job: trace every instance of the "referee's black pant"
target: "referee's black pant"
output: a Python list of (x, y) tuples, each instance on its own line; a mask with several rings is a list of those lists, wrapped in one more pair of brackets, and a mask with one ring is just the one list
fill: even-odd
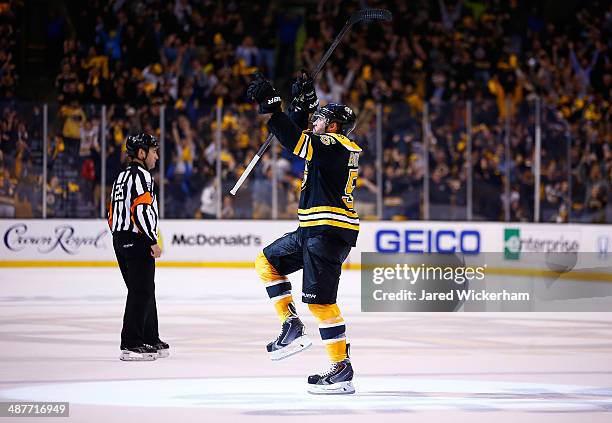
[(155, 260), (151, 253), (150, 245), (142, 235), (130, 232), (118, 232), (113, 235), (113, 245), (121, 273), (128, 290), (121, 335), (121, 348), (130, 348), (142, 345), (143, 343), (152, 344), (159, 342), (157, 311), (156, 307), (154, 278), (155, 272)]

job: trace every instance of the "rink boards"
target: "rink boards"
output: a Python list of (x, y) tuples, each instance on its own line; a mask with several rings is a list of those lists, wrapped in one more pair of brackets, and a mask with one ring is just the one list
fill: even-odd
[[(348, 267), (359, 268), (361, 252), (377, 252), (414, 254), (451, 251), (468, 255), (493, 252), (503, 253), (509, 267), (525, 261), (526, 252), (568, 251), (598, 253), (603, 263), (612, 257), (612, 225), (487, 223), (459, 222), (388, 222), (362, 222), (357, 247), (353, 249), (346, 263)], [(297, 226), (295, 221), (220, 220), (163, 220), (160, 226), (160, 237), (164, 254), (158, 263), (163, 266), (251, 267), (253, 260), (262, 248), (285, 233), (295, 230)], [(83, 265), (94, 266), (115, 265), (111, 236), (105, 220), (68, 220), (57, 219), (35, 220), (1, 219), (0, 224), (0, 265), (7, 266)]]

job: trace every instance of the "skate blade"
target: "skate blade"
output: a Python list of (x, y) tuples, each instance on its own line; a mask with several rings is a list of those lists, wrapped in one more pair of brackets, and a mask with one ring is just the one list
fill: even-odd
[(158, 357), (158, 353), (142, 353), (126, 352), (122, 352), (119, 358), (122, 361), (155, 361)]
[(355, 390), (353, 385), (351, 381), (341, 382), (330, 385), (320, 385), (308, 384), (308, 392), (312, 394), (319, 395), (337, 395), (354, 394)]
[(276, 361), (281, 360), (296, 354), (308, 348), (312, 345), (312, 341), (306, 336), (301, 337), (297, 338), (290, 344), (284, 348), (279, 350), (268, 353), (271, 360)]
[(157, 350), (158, 358), (165, 358), (169, 357), (169, 349), (168, 349)]

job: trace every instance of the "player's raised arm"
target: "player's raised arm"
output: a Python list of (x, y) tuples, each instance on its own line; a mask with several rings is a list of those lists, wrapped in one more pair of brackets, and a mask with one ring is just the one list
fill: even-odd
[[(259, 113), (264, 114), (273, 113), (268, 124), (269, 131), (274, 134), (284, 147), (299, 157), (325, 165), (337, 165), (334, 155), (337, 150), (341, 151), (360, 152), (360, 148), (346, 137), (354, 126), (356, 118), (351, 109), (343, 105), (331, 104), (315, 112), (313, 116), (313, 131), (301, 130), (308, 124), (302, 121), (307, 118), (309, 112), (314, 110), (318, 103), (311, 80), (306, 79), (301, 82), (302, 90), (299, 101), (292, 101), (292, 113), (291, 117), (281, 111), (280, 102), (280, 97), (270, 82), (258, 74), (256, 79), (248, 86), (247, 95), (259, 103)], [(296, 122), (302, 123), (301, 129)]]
[(270, 127), (271, 132), (275, 135), (284, 147), (291, 151), (293, 151), (298, 142), (302, 132), (299, 126), (281, 111), (281, 98), (270, 82), (258, 73), (247, 89), (247, 97), (256, 101), (259, 105), (259, 114), (266, 114), (272, 113), (271, 121), (275, 120), (274, 129)]
[(308, 128), (308, 118), (310, 114), (315, 112), (319, 106), (319, 100), (315, 91), (313, 78), (308, 75), (306, 71), (302, 71), (301, 76), (295, 79), (291, 89), (292, 99), (291, 104), (288, 110), (290, 119), (301, 129), (304, 130)]

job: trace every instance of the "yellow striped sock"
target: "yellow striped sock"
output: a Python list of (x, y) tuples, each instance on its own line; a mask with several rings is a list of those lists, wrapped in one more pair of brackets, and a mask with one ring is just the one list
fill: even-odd
[(326, 344), (326, 350), (331, 361), (334, 362), (339, 362), (344, 360), (347, 358), (346, 349), (346, 339), (342, 339), (337, 342), (331, 343)]
[(275, 308), (279, 319), (283, 322), (289, 317), (293, 314), (289, 308), (289, 304), (293, 303), (293, 299), (291, 295), (283, 298), (273, 303)]
[(337, 362), (342, 361), (347, 358), (345, 331), (345, 325), (341, 313), (337, 304), (309, 304), (308, 307), (319, 323), (319, 329), (322, 339), (325, 344), (327, 353), (332, 362)]

